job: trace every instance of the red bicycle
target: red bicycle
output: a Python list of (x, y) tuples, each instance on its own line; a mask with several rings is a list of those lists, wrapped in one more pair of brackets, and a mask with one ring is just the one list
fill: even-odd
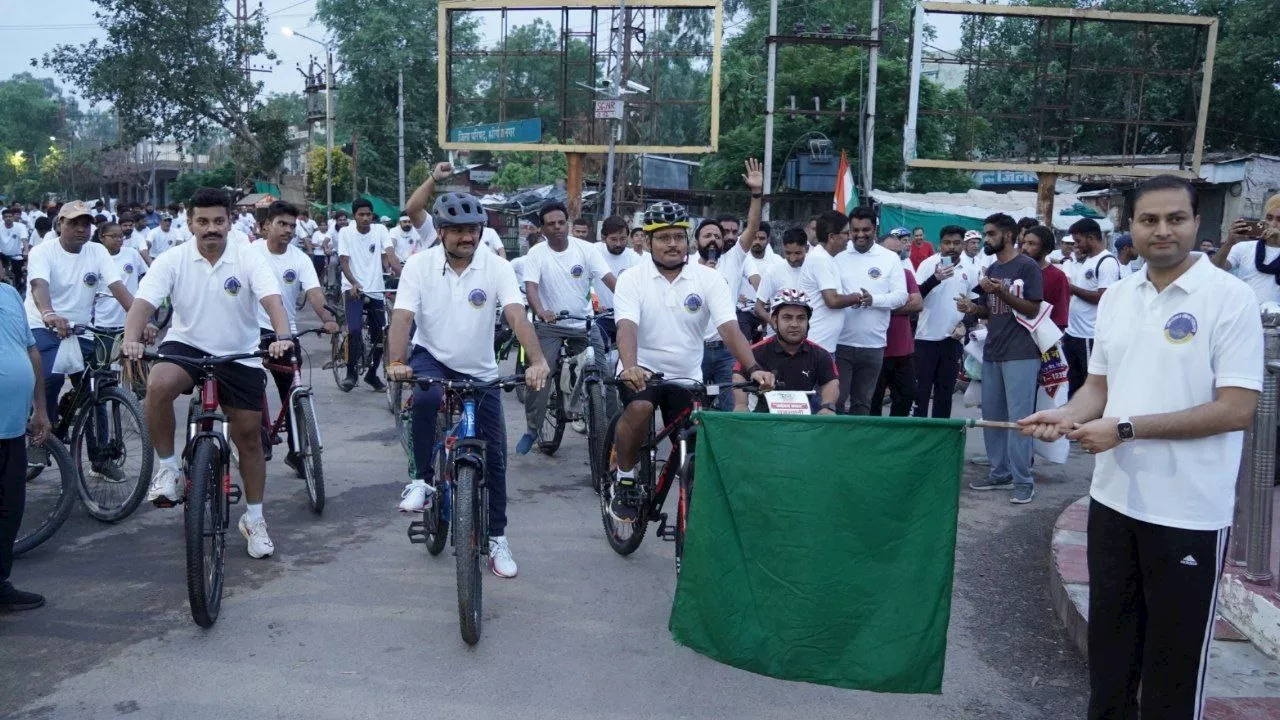
[(285, 434), (288, 438), (289, 453), (298, 459), (300, 467), (294, 469), (305, 482), (312, 511), (318, 514), (322, 512), (325, 504), (325, 492), (321, 453), (322, 442), (316, 416), (312, 387), (302, 383), (300, 346), (297, 339), (308, 334), (324, 334), (322, 327), (295, 333), (295, 348), (290, 358), (277, 361), (270, 358), (263, 360), (266, 370), (292, 374), (292, 381), (287, 398), (273, 422), (264, 390), (262, 421), (265, 448), (283, 443)]

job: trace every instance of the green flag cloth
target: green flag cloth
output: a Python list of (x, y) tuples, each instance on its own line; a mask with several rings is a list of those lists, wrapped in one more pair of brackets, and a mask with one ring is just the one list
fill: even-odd
[(675, 640), (722, 663), (768, 676), (879, 692), (940, 693), (951, 599), (965, 421), (905, 418), (806, 416), (702, 412), (697, 436), (694, 485), (683, 560), (669, 627)]

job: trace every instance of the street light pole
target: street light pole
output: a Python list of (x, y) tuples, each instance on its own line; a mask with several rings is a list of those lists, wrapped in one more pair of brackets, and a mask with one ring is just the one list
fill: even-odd
[(404, 128), (404, 100), (403, 69), (398, 70), (398, 193), (399, 207), (402, 213), (406, 203), (405, 141)]
[[(619, 26), (616, 30), (618, 37), (618, 52), (611, 76), (611, 83), (615, 99), (621, 102), (623, 97), (621, 90), (622, 63), (626, 50), (628, 19), (626, 9), (626, 0), (619, 0), (618, 10)], [(609, 140), (606, 167), (606, 180), (603, 216), (608, 217), (612, 215), (613, 207), (614, 182), (616, 159), (616, 141), (621, 120), (614, 119), (609, 121)], [(623, 115), (625, 120), (625, 109)]]

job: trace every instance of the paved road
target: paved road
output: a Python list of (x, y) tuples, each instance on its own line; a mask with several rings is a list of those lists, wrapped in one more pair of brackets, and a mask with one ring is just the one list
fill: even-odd
[[(631, 558), (615, 556), (601, 537), (597, 499), (586, 483), (585, 439), (570, 431), (558, 457), (512, 457), (509, 537), (521, 570), (517, 580), (486, 579), (484, 637), (473, 649), (458, 638), (453, 564), (447, 553), (436, 559), (405, 539), (407, 519), (394, 511), (405, 467), (382, 396), (363, 388), (343, 396), (319, 365), (326, 353), (313, 341), (330, 501), (320, 518), (306, 508), (304, 489), (278, 458), (270, 465), (266, 512), (278, 556), (265, 560), (248, 559), (238, 533), (231, 536), (223, 617), (207, 632), (192, 625), (186, 605), (180, 511), (145, 507), (118, 527), (98, 524), (78, 511), (52, 542), (18, 561), (14, 579), (50, 598), (44, 609), (0, 618), (0, 718), (363, 718), (405, 718), (426, 708), (443, 717), (493, 717), (518, 714), (525, 718), (672, 717), (935, 719), (1069, 718), (1083, 715), (1086, 682), (1083, 664), (1053, 615), (1047, 592), (1048, 542), (1054, 516), (1086, 489), (1084, 459), (1046, 470), (1034, 505), (1011, 506), (1003, 493), (962, 492), (955, 590), (944, 689), (940, 696), (880, 695), (774, 680), (718, 664), (675, 644), (665, 628), (674, 590), (672, 546), (649, 537)], [(519, 404), (507, 396), (508, 433), (513, 440), (521, 431)], [(971, 432), (970, 451), (981, 452), (980, 435)]]

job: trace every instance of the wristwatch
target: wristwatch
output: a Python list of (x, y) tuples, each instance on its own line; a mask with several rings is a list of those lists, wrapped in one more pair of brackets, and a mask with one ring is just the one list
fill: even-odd
[(1135, 440), (1135, 434), (1134, 427), (1128, 416), (1120, 419), (1117, 425), (1117, 431), (1120, 442), (1125, 442)]
[(825, 403), (819, 406), (820, 411), (824, 409), (829, 410), (834, 413), (836, 413), (837, 409), (834, 403)]

